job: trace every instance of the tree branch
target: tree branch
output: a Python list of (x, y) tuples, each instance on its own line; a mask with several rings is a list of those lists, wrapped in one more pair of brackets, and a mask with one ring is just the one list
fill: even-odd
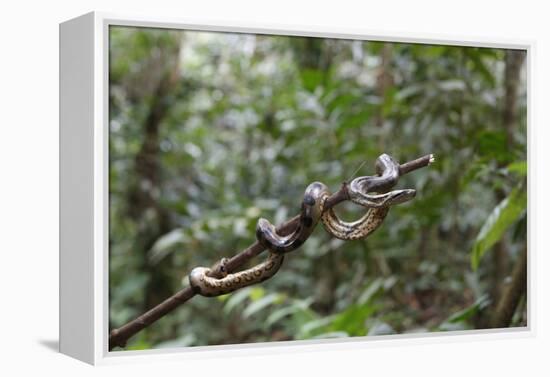
[[(156, 306), (140, 316), (117, 329), (112, 330), (109, 337), (109, 351), (116, 347), (124, 347), (128, 339), (140, 331), (164, 316), (184, 303), (195, 295), (190, 287), (186, 287)], [(227, 272), (232, 272), (248, 261), (262, 252), (265, 249), (256, 241), (250, 246), (228, 260), (226, 266)], [(400, 165), (399, 172), (401, 176), (417, 169), (425, 167), (434, 161), (434, 156), (431, 154)], [(330, 196), (325, 203), (325, 209), (329, 209), (340, 203), (349, 199), (346, 182), (344, 182), (339, 190)], [(286, 221), (277, 227), (277, 233), (281, 235), (287, 235), (292, 232), (297, 225), (300, 216), (298, 215)]]

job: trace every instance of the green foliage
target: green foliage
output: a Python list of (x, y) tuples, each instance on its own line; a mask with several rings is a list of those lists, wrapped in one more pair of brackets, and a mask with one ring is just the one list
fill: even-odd
[(520, 161), (512, 163), (506, 167), (508, 171), (516, 174), (520, 176), (525, 177), (527, 174), (527, 162), (525, 161)]
[(495, 207), (485, 222), (476, 239), (471, 252), (471, 263), (474, 270), (478, 268), (481, 259), (488, 249), (492, 247), (497, 241), (501, 239), (505, 231), (513, 224), (517, 221), (526, 209), (527, 203), (527, 194), (525, 189), (521, 187), (516, 187), (510, 194)]
[(262, 310), (275, 303), (280, 302), (284, 296), (276, 293), (272, 293), (254, 301), (249, 305), (245, 309), (242, 314), (244, 319), (246, 319), (252, 316), (256, 313)]
[[(511, 128), (503, 125), (506, 85), (503, 50), (482, 48), (276, 36), (178, 31), (148, 28), (112, 27), (110, 32), (109, 143), (109, 288), (110, 328), (118, 328), (188, 284), (187, 275), (195, 266), (209, 266), (244, 249), (255, 240), (255, 226), (260, 215), (277, 224), (298, 213), (305, 186), (314, 181), (323, 181), (335, 192), (365, 160), (357, 175), (374, 175), (374, 161), (383, 151), (403, 162), (433, 152), (437, 157), (436, 164), (401, 177), (397, 188), (415, 188), (418, 193), (413, 201), (393, 207), (383, 225), (369, 239), (347, 242), (331, 239), (320, 226), (300, 249), (288, 255), (276, 276), (266, 282), (217, 298), (196, 297), (129, 340), (128, 349), (139, 349), (433, 331), (482, 327), (492, 310), (483, 298), (495, 289), (496, 266), (480, 259), (498, 239), (508, 243), (511, 264), (526, 238), (525, 196), (526, 158), (525, 79), (523, 69), (516, 99), (517, 120)], [(365, 210), (346, 203), (335, 209), (346, 220), (357, 219)], [(249, 267), (267, 257), (264, 253), (243, 268)]]
[(489, 296), (485, 294), (479, 298), (471, 305), (451, 315), (439, 326), (439, 330), (444, 331), (452, 330), (465, 329), (470, 328), (471, 321), (474, 316), (479, 314), (490, 305), (490, 301)]

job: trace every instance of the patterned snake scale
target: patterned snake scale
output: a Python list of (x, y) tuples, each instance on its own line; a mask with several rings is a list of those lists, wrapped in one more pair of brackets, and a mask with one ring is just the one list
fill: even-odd
[[(279, 269), (285, 257), (281, 254), (270, 253), (267, 259), (263, 262), (251, 268), (228, 275), (225, 267), (227, 260), (225, 257), (212, 268), (200, 267), (194, 268), (189, 275), (189, 283), (195, 293), (205, 296), (210, 297), (226, 294), (247, 286), (265, 281), (274, 275)], [(210, 275), (220, 274), (222, 278), (215, 278)]]
[[(189, 275), (189, 282), (195, 293), (210, 297), (226, 294), (247, 286), (267, 280), (277, 272), (283, 262), (284, 254), (298, 248), (310, 236), (321, 217), (324, 203), (329, 194), (327, 186), (319, 182), (314, 182), (307, 187), (303, 198), (299, 223), (294, 232), (287, 236), (278, 236), (274, 227), (267, 219), (259, 218), (256, 234), (259, 243), (270, 251), (269, 257), (263, 262), (249, 269), (228, 275), (225, 266), (227, 260), (223, 259), (212, 268), (200, 267), (194, 268)], [(222, 276), (219, 279), (213, 276)]]
[(256, 231), (256, 236), (260, 244), (274, 253), (280, 254), (284, 254), (294, 250), (303, 244), (311, 234), (315, 228), (322, 215), (325, 201), (330, 195), (327, 186), (320, 182), (314, 182), (307, 187), (302, 202), (299, 222), (295, 230), (287, 236), (279, 236), (276, 231), (275, 226), (265, 219), (261, 217), (258, 221)]
[(376, 166), (377, 176), (366, 176), (353, 179), (348, 188), (348, 193), (351, 201), (355, 203), (368, 208), (367, 213), (358, 220), (353, 222), (346, 222), (339, 219), (332, 208), (324, 212), (324, 205), (330, 194), (327, 186), (320, 182), (314, 182), (307, 187), (303, 197), (298, 225), (293, 232), (285, 236), (278, 235), (275, 226), (265, 219), (261, 218), (257, 222), (256, 235), (259, 243), (270, 251), (269, 256), (265, 261), (251, 268), (228, 275), (225, 267), (227, 259), (223, 259), (211, 268), (197, 267), (192, 270), (189, 276), (189, 282), (195, 293), (209, 297), (227, 294), (244, 287), (264, 281), (270, 278), (279, 270), (284, 258), (284, 254), (293, 251), (304, 243), (313, 231), (317, 223), (321, 220), (326, 230), (334, 237), (345, 240), (353, 240), (363, 238), (369, 235), (380, 226), (387, 214), (391, 205), (402, 203), (415, 197), (416, 191), (411, 189), (396, 190), (385, 193), (395, 185), (399, 177), (399, 164), (388, 155), (384, 154), (377, 159)]
[(380, 192), (387, 191), (395, 185), (399, 177), (399, 164), (390, 156), (386, 154), (382, 154), (376, 161), (376, 171), (379, 176), (364, 176), (354, 179), (350, 184), (348, 188), (348, 193), (351, 201), (364, 207), (368, 208), (366, 214), (356, 221), (352, 222), (346, 222), (339, 219), (332, 208), (328, 209), (322, 216), (322, 221), (326, 230), (335, 237), (344, 240), (354, 240), (367, 237), (379, 227), (387, 215), (389, 211), (390, 206), (408, 201), (415, 197), (416, 191), (412, 189), (396, 190), (383, 194), (370, 194), (369, 192), (377, 191)]
[(346, 222), (337, 217), (332, 207), (322, 215), (322, 221), (326, 231), (335, 237), (344, 240), (355, 240), (367, 237), (377, 229), (382, 223), (389, 211), (389, 206), (395, 204), (401, 203), (412, 199), (415, 195), (415, 190), (395, 190), (385, 195), (389, 195), (385, 201), (388, 206), (376, 208), (369, 208), (366, 213), (358, 220), (351, 222)]

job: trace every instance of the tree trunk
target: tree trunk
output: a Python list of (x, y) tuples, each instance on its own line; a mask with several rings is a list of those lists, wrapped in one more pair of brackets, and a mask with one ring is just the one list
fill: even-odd
[[(376, 88), (376, 93), (380, 100), (380, 104), (374, 120), (376, 127), (380, 128), (383, 127), (385, 118), (384, 113), (384, 105), (388, 90), (392, 88), (394, 84), (394, 80), (391, 69), (392, 51), (392, 43), (384, 43), (383, 47), (380, 54), (381, 61), (377, 75)], [(380, 150), (386, 150), (386, 142), (385, 133), (381, 132), (380, 131), (378, 141), (378, 146)]]
[[(505, 89), (504, 98), (504, 105), (502, 111), (502, 125), (506, 133), (507, 146), (509, 150), (513, 150), (515, 145), (514, 138), (514, 129), (518, 123), (517, 108), (517, 95), (519, 84), (521, 67), (526, 54), (523, 51), (507, 50), (505, 57), (504, 88)], [(508, 246), (505, 240), (501, 240), (494, 245), (493, 261), (494, 269), (493, 289), (492, 296), (496, 298), (502, 294), (500, 287), (509, 270), (509, 257)], [(506, 193), (502, 190), (497, 190), (497, 201), (499, 202), (506, 198)]]
[(128, 215), (135, 220), (138, 225), (138, 234), (134, 242), (133, 250), (139, 257), (141, 262), (140, 269), (146, 273), (148, 279), (143, 302), (144, 310), (159, 304), (162, 300), (173, 292), (172, 279), (168, 272), (164, 273), (165, 267), (171, 266), (171, 256), (167, 256), (161, 263), (153, 265), (150, 263), (148, 253), (158, 238), (172, 229), (172, 224), (168, 211), (163, 208), (159, 201), (162, 189), (159, 131), (162, 123), (169, 111), (170, 104), (168, 98), (173, 95), (178, 83), (179, 69), (179, 42), (178, 47), (171, 50), (169, 55), (165, 57), (161, 63), (161, 73), (155, 87), (153, 97), (139, 99), (144, 107), (149, 100), (148, 112), (145, 118), (142, 129), (143, 140), (140, 148), (134, 159), (134, 166), (135, 180), (130, 186), (128, 194)]
[(495, 328), (500, 328), (509, 327), (513, 316), (522, 296), (526, 294), (527, 286), (527, 248), (525, 247), (522, 251), (514, 267), (510, 283), (504, 286), (502, 290), (502, 294), (495, 311), (491, 319), (490, 327)]

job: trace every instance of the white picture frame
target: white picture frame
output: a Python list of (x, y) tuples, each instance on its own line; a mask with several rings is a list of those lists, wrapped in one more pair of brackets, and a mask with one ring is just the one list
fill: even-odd
[[(528, 273), (528, 328), (497, 330), (470, 330), (463, 332), (433, 333), (356, 338), (214, 346), (142, 351), (108, 351), (108, 180), (108, 28), (112, 25), (229, 32), (239, 32), (368, 40), (521, 49), (527, 50), (527, 78), (528, 101), (531, 107), (531, 76), (534, 45), (532, 41), (474, 39), (469, 38), (415, 34), (379, 33), (368, 33), (363, 30), (349, 30), (342, 28), (312, 28), (277, 25), (262, 25), (230, 23), (196, 24), (183, 20), (92, 12), (60, 24), (60, 352), (91, 364), (109, 364), (154, 358), (161, 359), (202, 358), (313, 351), (379, 346), (388, 342), (423, 343), (534, 336), (535, 332), (533, 270), (534, 250), (529, 248)], [(532, 210), (529, 204), (528, 221), (528, 243), (530, 247)], [(531, 114), (528, 110), (528, 141), (531, 146)], [(528, 148), (529, 160), (533, 151)]]

